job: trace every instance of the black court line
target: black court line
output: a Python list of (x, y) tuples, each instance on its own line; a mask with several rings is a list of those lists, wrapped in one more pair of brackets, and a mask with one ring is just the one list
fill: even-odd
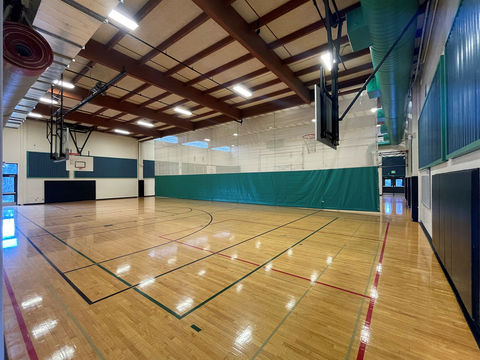
[[(156, 279), (163, 276), (203, 260), (210, 257), (218, 254), (224, 251), (259, 237), (283, 227), (287, 226), (292, 223), (303, 219), (310, 216), (315, 215), (318, 211), (308, 214), (284, 224), (278, 226), (274, 228), (261, 233), (234, 244), (205, 256), (197, 259), (173, 269), (171, 269), (165, 272), (155, 276), (152, 278)], [(112, 296), (113, 296), (121, 293), (129, 289), (123, 289), (119, 291), (97, 300), (93, 303), (104, 300)], [(131, 288), (136, 288), (142, 282), (131, 285)], [(176, 242), (181, 239), (177, 239), (173, 242)], [(186, 246), (180, 242), (179, 244)], [(325, 225), (324, 226), (328, 225), (329, 223)]]
[[(194, 231), (179, 238), (174, 240), (170, 240), (160, 244), (155, 245), (151, 247), (138, 250), (125, 254), (124, 254), (111, 258), (80, 267), (72, 269), (65, 271), (65, 273), (68, 273), (86, 268), (92, 266), (115, 260), (132, 255), (142, 252), (146, 251), (172, 243), (194, 234), (207, 228), (213, 222), (213, 218), (210, 214), (210, 219), (208, 223), (204, 225), (198, 225), (202, 227)], [(185, 218), (180, 218), (183, 219)]]
[(81, 291), (59, 268), (43, 253), (43, 251), (38, 248), (29, 237), (20, 230), (20, 228), (16, 227), (19, 232), (30, 244), (47, 262), (77, 293), (90, 305), (93, 303), (88, 297), (88, 296)]
[[(55, 232), (52, 231), (53, 234), (57, 235), (74, 231), (80, 231), (89, 229), (100, 228), (105, 227), (105, 225), (97, 225), (95, 226), (88, 226), (71, 230), (67, 230), (63, 231)], [(161, 221), (155, 221), (136, 225), (138, 226), (149, 225), (171, 221), (178, 219), (182, 219), (191, 217), (200, 216), (201, 214), (196, 215), (191, 215), (191, 216), (175, 218)], [(130, 229), (137, 226), (129, 226), (130, 227), (123, 227), (119, 228), (115, 227), (113, 230), (101, 231), (95, 232), (90, 234), (96, 234), (119, 230)], [(120, 222), (107, 225), (111, 227), (134, 222), (138, 222), (140, 220), (129, 220), (131, 221)], [(176, 215), (182, 215), (193, 211), (189, 208), (190, 210), (183, 213), (173, 214)], [(30, 220), (27, 216), (19, 212), (19, 214)], [(156, 218), (154, 216), (146, 220), (146, 221)], [(73, 236), (72, 238), (78, 237), (83, 235)], [(44, 236), (42, 235), (35, 235), (32, 237), (40, 236)], [(55, 226), (66, 226), (64, 225), (52, 225)], [(40, 226), (36, 222), (35, 225)], [(197, 210), (200, 211), (202, 210)]]
[[(192, 309), (182, 315), (178, 314), (165, 305), (155, 299), (136, 287), (141, 284), (140, 283), (132, 285), (128, 282), (100, 264), (97, 263), (61, 239), (40, 226), (22, 214), (21, 215), (29, 221), (51, 235), (56, 239), (82, 256), (127, 286), (128, 287), (105, 297), (94, 301), (88, 304), (90, 305), (106, 299), (130, 289), (132, 289), (141, 295), (166, 311), (178, 319), (181, 319), (208, 302), (251, 274), (255, 272), (260, 268), (284, 253), (293, 247), (299, 244), (334, 221), (338, 219), (337, 217), (319, 228), (306, 237), (302, 239), (262, 265), (247, 274), (219, 292), (215, 294)], [(214, 255), (217, 253), (224, 251), (275, 230), (318, 213), (321, 210), (308, 214), (260, 234), (225, 248), (201, 258), (156, 276), (153, 278), (158, 278), (172, 272), (197, 262)], [(67, 283), (75, 285), (68, 279)], [(66, 277), (63, 273), (62, 277), (65, 279)]]

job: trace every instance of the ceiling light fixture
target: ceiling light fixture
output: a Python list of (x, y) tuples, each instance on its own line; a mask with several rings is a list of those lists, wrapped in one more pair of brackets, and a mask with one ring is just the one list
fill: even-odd
[(57, 104), (59, 103), (55, 100), (49, 99), (50, 98), (41, 97), (39, 100), (44, 103), (51, 104)]
[(75, 87), (73, 84), (65, 81), (58, 80), (54, 80), (53, 82), (54, 84), (65, 88), (72, 89)]
[(154, 127), (154, 124), (144, 121), (140, 120), (136, 122), (138, 123), (136, 124), (143, 126), (152, 128), (150, 127)]
[(234, 135), (235, 137), (238, 136), (238, 133), (233, 133), (233, 137)]
[(134, 20), (127, 16), (114, 9), (108, 14), (108, 17), (112, 19), (131, 30), (135, 30), (138, 26), (138, 25)]
[(125, 135), (129, 135), (130, 133), (130, 132), (125, 130), (119, 129), (114, 129), (114, 132), (117, 133)]
[(373, 113), (376, 113), (379, 109), (375, 107), (376, 108), (372, 108), (369, 110)]
[(204, 141), (209, 142), (210, 142), (210, 139), (209, 138), (205, 138)]
[(28, 114), (29, 117), (38, 118), (42, 118), (43, 116), (43, 115), (36, 113), (31, 112), (29, 113)]
[(252, 92), (248, 89), (242, 85), (238, 84), (232, 87), (235, 92), (243, 97), (248, 98), (252, 96)]
[(189, 116), (193, 115), (192, 114), (192, 112), (188, 110), (181, 107), (175, 107), (173, 110), (178, 113)]
[(321, 55), (321, 60), (325, 67), (326, 69), (327, 67), (328, 71), (331, 71), (332, 67), (334, 62), (332, 58), (332, 54), (329, 52), (325, 52), (325, 53)]
[(314, 123), (316, 122), (316, 119), (312, 119), (311, 122)]

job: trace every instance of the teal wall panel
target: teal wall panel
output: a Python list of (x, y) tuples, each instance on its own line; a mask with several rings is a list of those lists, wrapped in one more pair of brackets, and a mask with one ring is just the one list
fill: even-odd
[(26, 154), (27, 158), (27, 178), (67, 178), (70, 176), (66, 170), (66, 165), (64, 161), (60, 162), (55, 162), (50, 159), (50, 154), (42, 152), (32, 152), (28, 151)]
[(480, 70), (479, 66), (480, 52), (480, 2), (476, 0), (462, 0), (455, 19), (445, 48), (446, 68), (447, 114), (447, 158), (455, 157), (480, 148)]
[(143, 160), (143, 178), (154, 178), (155, 176), (155, 170), (154, 172), (155, 162), (152, 160)]
[(75, 178), (137, 178), (137, 160), (135, 159), (118, 158), (102, 157), (94, 157), (94, 172), (81, 172), (75, 171)]
[(350, 168), (306, 171), (248, 173), (221, 174), (177, 175), (155, 176), (155, 196), (190, 199), (247, 203), (271, 205), (366, 211), (379, 211), (378, 167), (362, 167), (360, 168)]
[(418, 141), (419, 163), (420, 168), (428, 167), (445, 159), (445, 150), (444, 141), (445, 137), (443, 124), (445, 115), (443, 96), (445, 90), (444, 85), (444, 61), (442, 56), (425, 101), (418, 123)]

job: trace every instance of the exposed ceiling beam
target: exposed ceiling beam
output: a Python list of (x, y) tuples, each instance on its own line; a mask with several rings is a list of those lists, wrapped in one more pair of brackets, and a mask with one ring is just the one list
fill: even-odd
[(161, 43), (154, 49), (150, 51), (139, 60), (139, 64), (144, 64), (155, 57), (160, 54), (159, 50), (163, 51), (178, 41), (205, 22), (210, 18), (204, 13), (201, 14), (184, 26)]
[(241, 64), (254, 58), (253, 54), (248, 53), (244, 55), (227, 63), (204, 74), (186, 82), (186, 86), (190, 86), (201, 81), (209, 78)]
[(250, 30), (249, 24), (230, 6), (226, 6), (223, 0), (193, 0), (194, 2), (233, 37), (245, 47), (252, 54), (276, 75), (306, 103), (310, 101), (310, 94), (307, 88), (294, 75), (290, 68), (283, 63), (276, 53), (269, 49), (263, 40)]
[[(190, 130), (193, 130), (193, 123), (188, 120), (162, 113), (159, 113), (154, 110), (148, 108), (142, 107), (127, 101), (120, 101), (119, 99), (106, 95), (104, 96), (98, 96), (90, 101), (91, 104), (134, 115), (143, 117), (158, 122), (160, 122)], [(64, 89), (64, 97), (80, 101), (90, 93), (87, 89), (77, 87), (74, 89)]]
[[(256, 116), (275, 111), (284, 109), (295, 106), (302, 105), (302, 101), (295, 95), (293, 95), (266, 102), (250, 107), (244, 109), (245, 117), (249, 117)], [(198, 129), (228, 122), (232, 120), (224, 116), (220, 115), (195, 122), (195, 129)], [(342, 81), (339, 84), (340, 88), (345, 88), (363, 84), (369, 75), (367, 74), (355, 78)], [(262, 99), (251, 99), (245, 102), (246, 103), (252, 101), (252, 102), (261, 100), (273, 96), (279, 95), (288, 89), (284, 89), (258, 98)], [(168, 135), (172, 135), (189, 131), (176, 128), (174, 128), (164, 130), (164, 136)], [(358, 92), (359, 88), (342, 91), (338, 95), (345, 95)], [(199, 117), (210, 115), (206, 113), (198, 116)], [(310, 90), (311, 95), (313, 98), (313, 90)]]
[[(142, 134), (155, 137), (160, 137), (164, 136), (163, 132), (155, 129), (150, 129), (136, 125), (130, 124), (123, 122), (97, 116), (96, 116), (78, 111), (69, 114), (66, 118), (66, 120), (74, 121), (78, 123), (82, 123), (89, 124), (95, 126), (100, 126), (110, 128), (119, 128), (138, 134)], [(35, 109), (35, 111), (47, 117), (51, 116), (50, 115), (50, 106), (43, 104), (38, 104)]]
[[(160, 4), (163, 0), (148, 0), (141, 9), (137, 11), (137, 13), (133, 16), (136, 21), (139, 22), (151, 12), (156, 6)], [(127, 35), (127, 31), (123, 30), (119, 30), (107, 43), (104, 47), (108, 50), (111, 49), (123, 39), (123, 37)], [(95, 65), (95, 62), (91, 61), (71, 80), (74, 84), (78, 82), (82, 76), (80, 74), (84, 75), (90, 69)]]
[[(303, 52), (290, 57), (283, 60), (284, 65), (285, 64), (290, 64), (310, 57), (321, 53), (329, 50), (329, 46), (328, 43), (326, 43), (310, 49)], [(340, 45), (343, 45), (349, 43), (349, 41), (348, 36), (343, 36), (340, 40)]]
[(150, 84), (144, 83), (136, 88), (130, 92), (119, 98), (119, 101), (124, 101), (132, 97), (133, 96), (137, 95), (137, 94), (151, 86)]
[(291, 11), (307, 2), (312, 0), (291, 0), (278, 7), (272, 10), (255, 21), (254, 21), (249, 24), (249, 28), (252, 30), (255, 30), (267, 24), (268, 23), (273, 21)]
[(204, 93), (196, 88), (186, 86), (180, 81), (164, 75), (164, 73), (144, 64), (140, 64), (134, 59), (117, 51), (112, 49), (105, 51), (104, 46), (98, 42), (90, 40), (85, 49), (80, 51), (79, 55), (113, 69), (120, 71), (125, 68), (127, 74), (140, 80), (159, 87), (209, 108), (216, 110), (234, 119), (241, 119), (242, 115), (239, 110), (219, 101), (213, 97)]
[[(268, 48), (272, 49), (276, 48), (298, 39), (311, 33), (315, 31), (323, 29), (325, 25), (321, 19), (315, 22), (295, 31), (291, 33), (268, 44)], [(339, 10), (340, 17), (345, 19), (346, 14), (351, 11), (359, 7), (362, 3), (358, 2), (344, 9)]]
[(183, 64), (189, 65), (200, 60), (205, 57), (211, 54), (229, 44), (235, 40), (231, 36), (227, 36), (210, 46), (196, 54), (187, 59), (182, 61), (182, 64), (178, 64), (173, 67), (165, 72), (165, 75), (171, 75), (183, 69), (184, 65)]

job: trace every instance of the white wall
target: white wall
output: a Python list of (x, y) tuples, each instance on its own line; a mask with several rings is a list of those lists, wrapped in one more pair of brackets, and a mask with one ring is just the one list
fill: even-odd
[[(19, 129), (4, 128), (3, 137), (3, 161), (19, 164), (18, 189), (18, 204), (40, 203), (44, 202), (44, 179), (26, 178), (26, 151), (49, 152), (49, 144), (46, 138), (46, 124), (38, 121), (26, 121)], [(93, 132), (83, 151), (83, 155), (123, 158), (138, 159), (138, 142), (133, 138), (117, 135)], [(124, 197), (134, 197), (138, 195), (137, 178), (120, 179), (112, 178), (91, 179), (96, 181), (96, 189), (97, 199), (102, 199)], [(73, 172), (70, 172), (70, 179), (73, 179)], [(70, 147), (74, 146), (71, 142)], [(62, 178), (57, 180), (66, 180)]]
[[(314, 133), (314, 104), (284, 110), (244, 120), (243, 125), (233, 122), (178, 135), (178, 144), (171, 144), (155, 140), (155, 175), (211, 173), (285, 171), (376, 166), (377, 139), (376, 115), (369, 110), (376, 106), (376, 100), (363, 95), (340, 125), (340, 146), (335, 150), (315, 141), (304, 141), (304, 134)], [(211, 139), (208, 150), (181, 145), (186, 142), (202, 141), (206, 138)], [(348, 105), (354, 96), (349, 96), (340, 98), (340, 112)], [(215, 151), (211, 148), (229, 146), (230, 152)]]
[[(412, 157), (414, 169), (413, 176), (419, 175), (419, 219), (424, 225), (431, 236), (432, 234), (432, 213), (431, 209), (424, 206), (422, 202), (422, 186), (421, 175), (426, 172), (418, 171), (418, 138), (417, 134), (418, 124), (418, 120), (427, 94), (436, 70), (441, 55), (444, 54), (445, 45), (458, 8), (459, 0), (439, 0), (434, 22), (431, 36), (422, 72), (413, 89), (413, 118), (409, 127), (409, 132), (412, 137), (412, 144), (409, 146)], [(475, 168), (480, 167), (480, 150), (450, 160), (435, 166), (431, 168), (431, 175)], [(430, 195), (431, 193), (431, 181), (430, 183)]]

